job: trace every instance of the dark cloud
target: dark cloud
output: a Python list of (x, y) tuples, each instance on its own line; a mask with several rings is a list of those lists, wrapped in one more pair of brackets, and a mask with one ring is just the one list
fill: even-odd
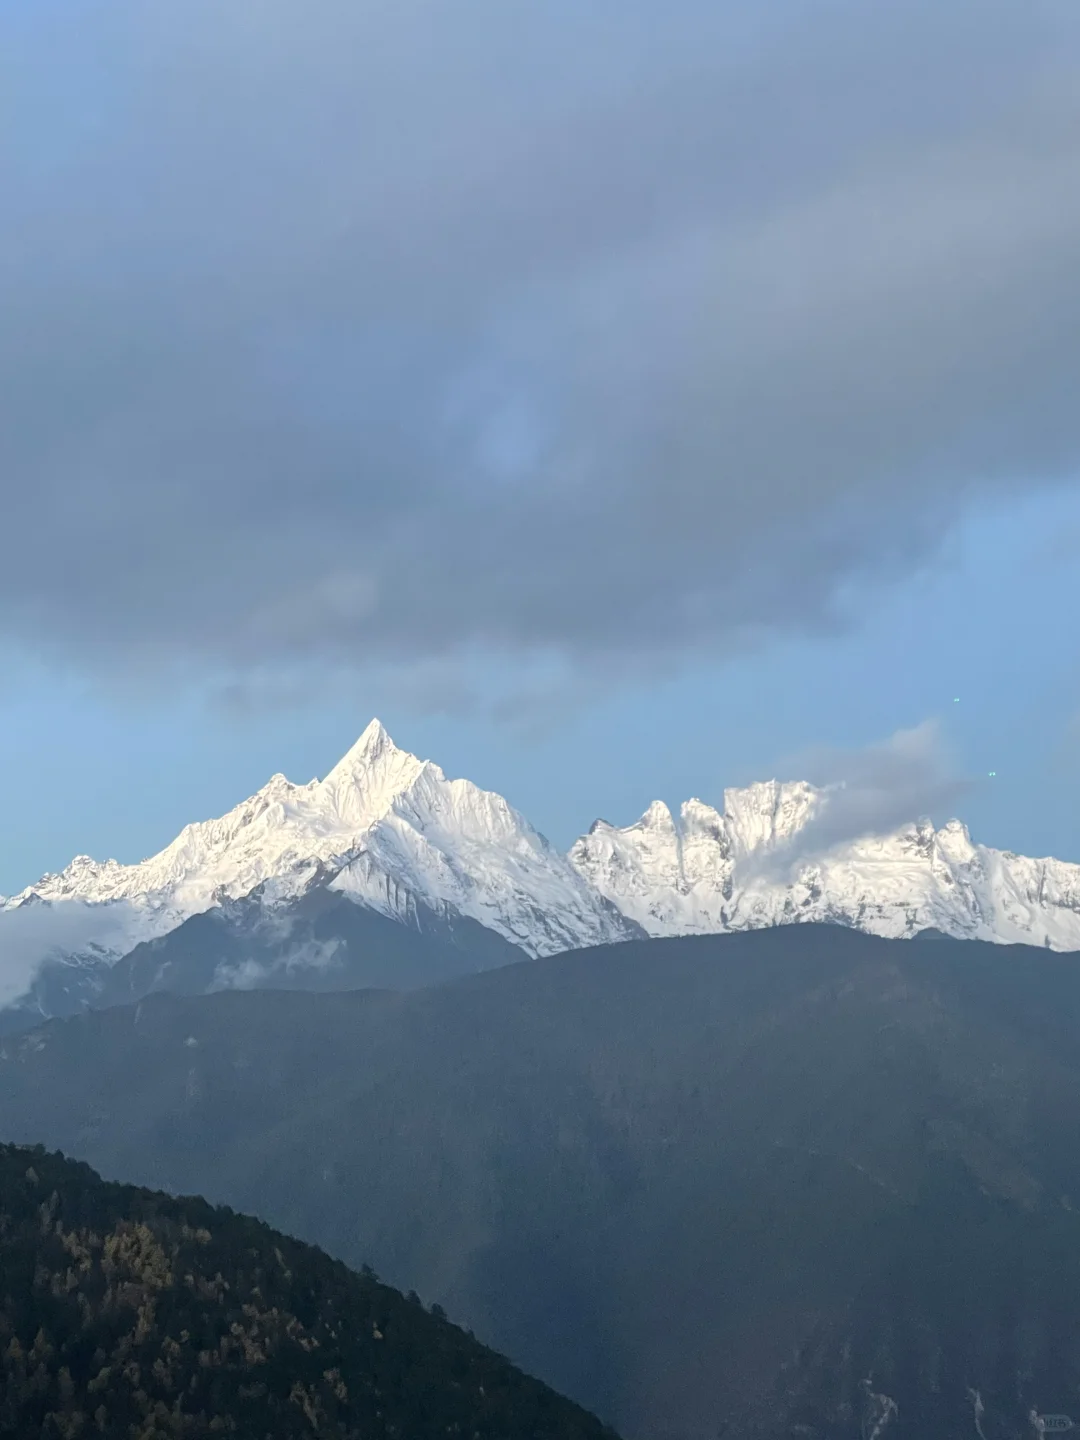
[(1071, 476), (1080, 453), (1080, 10), (1059, 0), (870, 6), (836, 0), (752, 6), (706, 0), (552, 0), (508, 6), (504, 0), (232, 0), (105, 0), (89, 12), (45, 0), (0, 16), (9, 111), (0, 158), (0, 488), (3, 504), (0, 618), (15, 641), (64, 648), (89, 665), (174, 663), (232, 673), (285, 665), (429, 664), (433, 657), (491, 651), (590, 672), (834, 623), (840, 587), (900, 572), (931, 549), (962, 506), (1001, 489)]

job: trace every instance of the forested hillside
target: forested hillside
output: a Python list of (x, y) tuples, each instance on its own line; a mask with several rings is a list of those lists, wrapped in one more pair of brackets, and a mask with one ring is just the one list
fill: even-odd
[(612, 1435), (584, 1411), (521, 1372), (443, 1318), (400, 1293), (250, 1219), (205, 1203), (103, 1182), (90, 1168), (37, 1148), (0, 1146), (0, 1436), (65, 1440), (98, 1435), (146, 1440), (232, 1435), (249, 1439), (319, 1436), (319, 1440), (421, 1440), (456, 1436), (466, 1440), (601, 1440)]

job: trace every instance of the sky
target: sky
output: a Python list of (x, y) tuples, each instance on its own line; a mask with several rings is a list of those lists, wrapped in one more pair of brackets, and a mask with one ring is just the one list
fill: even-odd
[(301, 781), (326, 771), (376, 713), (403, 745), (502, 793), (561, 845), (599, 816), (626, 824), (654, 798), (720, 800), (724, 786), (759, 778), (889, 774), (887, 810), (959, 811), (984, 842), (1080, 861), (1080, 685), (1075, 638), (1080, 518), (1080, 9), (1065, 0), (868, 6), (849, 0), (779, 0), (766, 7), (707, 0), (394, 0), (182, 0), (18, 0), (0, 8), (0, 642), (0, 893), (10, 893), (80, 852), (132, 860), (163, 846), (185, 822), (224, 811), (280, 770)]

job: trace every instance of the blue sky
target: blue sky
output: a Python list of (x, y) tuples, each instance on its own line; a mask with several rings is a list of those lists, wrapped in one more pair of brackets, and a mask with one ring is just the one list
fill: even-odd
[(846, 0), (595, 0), (399, 0), (393, 5), (336, 0), (103, 0), (81, 4), (0, 5), (0, 619), (0, 891), (9, 893), (80, 852), (133, 860), (165, 844), (185, 822), (223, 811), (280, 770), (301, 781), (326, 771), (375, 713), (403, 745), (504, 794), (561, 845), (597, 817), (630, 822), (652, 798), (719, 800), (725, 785), (832, 765), (932, 721), (934, 786), (971, 778), (961, 809), (980, 840), (1078, 859), (1076, 572), (1080, 461), (1080, 8), (1051, 0), (916, 0), (897, 8)]
[(774, 644), (728, 664), (698, 664), (664, 683), (623, 687), (602, 702), (586, 701), (551, 716), (538, 731), (475, 714), (427, 714), (378, 691), (237, 712), (212, 701), (117, 694), (13, 661), (0, 704), (0, 774), (6, 817), (0, 848), (0, 893), (11, 893), (80, 852), (132, 861), (161, 847), (187, 822), (223, 812), (280, 770), (300, 782), (327, 771), (376, 711), (401, 744), (504, 794), (556, 842), (565, 846), (597, 816), (628, 824), (657, 796), (674, 803), (693, 794), (719, 804), (724, 786), (799, 771), (800, 752), (822, 745), (855, 751), (938, 716), (954, 774), (980, 781), (958, 807), (979, 841), (1018, 851), (1080, 860), (1080, 672), (1070, 640), (1071, 619), (1080, 609), (1080, 491), (1071, 488), (974, 512), (926, 568), (884, 592), (850, 599), (851, 628), (836, 637)]

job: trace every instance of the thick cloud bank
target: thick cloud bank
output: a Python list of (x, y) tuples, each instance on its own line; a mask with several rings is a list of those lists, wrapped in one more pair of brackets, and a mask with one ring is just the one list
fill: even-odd
[(477, 647), (521, 656), (553, 654), (584, 670), (831, 623), (842, 586), (901, 570), (931, 548), (959, 507), (999, 488), (1070, 476), (1080, 455), (1080, 7), (1057, 0), (737, 5), (715, 0), (528, 0), (311, 0), (106, 0), (90, 9), (44, 0), (0, 15), (8, 143), (0, 151), (0, 498), (4, 509), (0, 617), (10, 637), (112, 662), (168, 659), (239, 670), (305, 661), (415, 663)]

